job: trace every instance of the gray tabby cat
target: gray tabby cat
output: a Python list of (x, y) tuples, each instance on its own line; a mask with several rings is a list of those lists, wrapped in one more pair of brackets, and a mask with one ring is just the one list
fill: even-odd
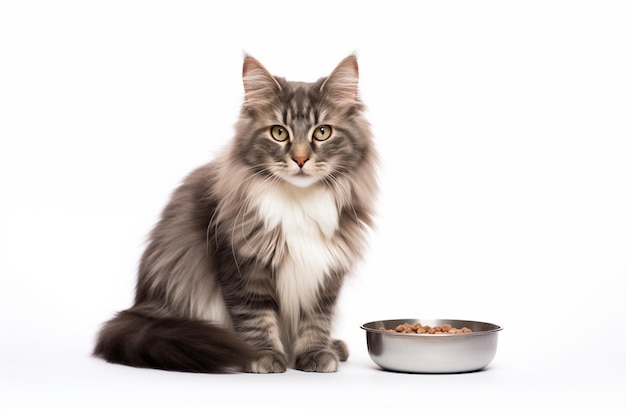
[(93, 354), (111, 362), (134, 366), (193, 372), (217, 372), (240, 371), (259, 373), (283, 372), (289, 367), (305, 371), (335, 372), (349, 354), (344, 342), (330, 338), (333, 311), (345, 276), (363, 253), (366, 226), (372, 226), (372, 207), (377, 188), (375, 168), (377, 158), (358, 92), (358, 67), (356, 57), (348, 56), (328, 76), (313, 83), (292, 82), (271, 75), (256, 59), (246, 56), (243, 67), (244, 100), (233, 141), (221, 157), (191, 173), (173, 195), (151, 235), (140, 264), (134, 305), (103, 325)]

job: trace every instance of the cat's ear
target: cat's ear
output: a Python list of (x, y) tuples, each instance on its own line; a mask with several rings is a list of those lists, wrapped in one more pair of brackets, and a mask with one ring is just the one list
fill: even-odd
[(338, 65), (323, 83), (321, 89), (332, 101), (338, 104), (353, 104), (358, 101), (358, 86), (359, 72), (357, 60), (354, 55), (350, 55), (340, 62)]
[(270, 103), (278, 91), (280, 91), (281, 87), (277, 80), (272, 76), (258, 60), (250, 56), (246, 56), (244, 60), (242, 75), (245, 94), (245, 104), (252, 107)]

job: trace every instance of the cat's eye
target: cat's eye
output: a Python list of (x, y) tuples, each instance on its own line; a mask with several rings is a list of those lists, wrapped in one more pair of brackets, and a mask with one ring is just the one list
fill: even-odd
[(285, 127), (279, 125), (275, 125), (270, 130), (272, 138), (277, 141), (282, 142), (286, 141), (289, 137), (289, 133)]
[(328, 139), (331, 135), (332, 133), (332, 129), (330, 126), (326, 125), (323, 125), (319, 126), (314, 130), (313, 135), (314, 139), (318, 140), (319, 141), (324, 141)]

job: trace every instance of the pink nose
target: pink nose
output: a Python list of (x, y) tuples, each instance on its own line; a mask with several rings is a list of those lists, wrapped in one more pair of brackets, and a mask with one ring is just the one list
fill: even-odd
[(293, 160), (297, 163), (300, 168), (302, 168), (307, 161), (308, 161), (308, 157), (293, 157)]

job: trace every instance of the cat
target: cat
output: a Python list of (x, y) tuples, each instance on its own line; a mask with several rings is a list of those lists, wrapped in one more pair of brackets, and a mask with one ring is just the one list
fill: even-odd
[(105, 323), (98, 333), (93, 355), (112, 363), (175, 371), (217, 373), (233, 372), (280, 373), (290, 368), (312, 372), (335, 372), (348, 355), (347, 343), (330, 337), (333, 313), (345, 277), (363, 256), (367, 233), (374, 225), (373, 205), (378, 191), (376, 170), (378, 158), (358, 90), (359, 70), (355, 55), (344, 58), (328, 76), (311, 83), (295, 82), (272, 75), (252, 56), (244, 56), (243, 71), (244, 98), (232, 141), (214, 161), (193, 171), (176, 189), (149, 238), (139, 266), (134, 305)]

